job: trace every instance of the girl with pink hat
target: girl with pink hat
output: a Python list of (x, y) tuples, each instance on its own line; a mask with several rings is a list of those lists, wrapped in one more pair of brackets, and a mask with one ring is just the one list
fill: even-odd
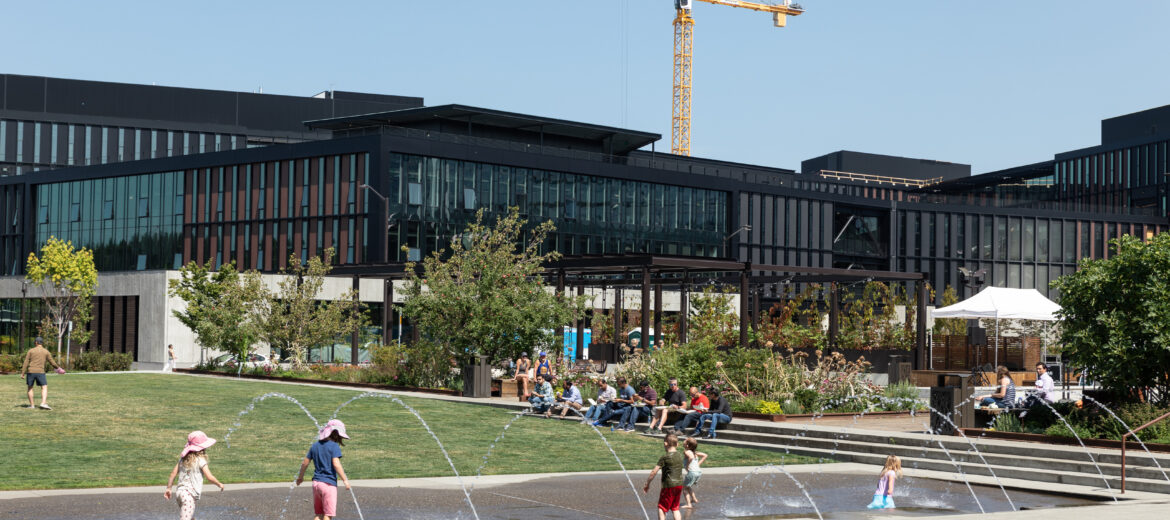
[(340, 420), (332, 419), (319, 432), (318, 441), (314, 442), (303, 460), (296, 482), (298, 486), (302, 483), (305, 471), (310, 462), (314, 464), (313, 487), (315, 520), (329, 520), (336, 516), (337, 494), (337, 478), (341, 478), (347, 490), (351, 487), (340, 460), (342, 456), (340, 448), (343, 444), (343, 439), (349, 439), (344, 425)]
[(209, 469), (206, 449), (215, 444), (216, 440), (208, 437), (203, 431), (193, 431), (188, 436), (187, 444), (180, 455), (180, 460), (170, 474), (164, 494), (164, 498), (168, 500), (172, 497), (172, 484), (178, 475), (178, 487), (174, 495), (180, 507), (180, 520), (191, 520), (194, 516), (195, 501), (200, 498), (205, 478), (219, 487), (222, 492), (224, 485), (216, 479)]

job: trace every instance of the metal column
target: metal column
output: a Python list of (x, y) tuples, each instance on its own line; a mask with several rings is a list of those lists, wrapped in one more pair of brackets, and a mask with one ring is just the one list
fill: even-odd
[(689, 299), (689, 273), (684, 271), (684, 275), (682, 283), (680, 287), (680, 300), (679, 323), (679, 340), (680, 344), (686, 344), (688, 339)]
[(926, 286), (927, 281), (925, 274), (923, 278), (917, 282), (917, 300), (918, 306), (917, 310), (916, 333), (914, 360), (914, 369), (922, 370), (929, 366), (926, 359), (926, 327), (927, 313), (926, 311), (928, 294)]
[(745, 263), (745, 267), (741, 273), (740, 284), (740, 315), (739, 344), (741, 348), (746, 348), (748, 344), (748, 284), (750, 264)]
[(834, 282), (830, 284), (829, 313), (829, 328), (828, 345), (836, 348), (839, 331), (839, 286)]
[(393, 340), (394, 310), (393, 301), (394, 288), (392, 279), (384, 279), (383, 296), (382, 329), (382, 341), (383, 345), (388, 344)]
[(644, 350), (644, 352), (648, 352), (650, 347), (649, 335), (650, 321), (650, 273), (649, 268), (643, 267), (642, 272), (641, 295), (641, 339), (640, 344)]
[(662, 284), (657, 284), (654, 289), (654, 315), (653, 320), (656, 339), (656, 343), (661, 343), (663, 335), (662, 323), (663, 305), (663, 295)]
[[(584, 344), (585, 328), (585, 316), (583, 313), (577, 321), (576, 338), (576, 355), (578, 359), (584, 359)], [(580, 284), (577, 288), (577, 295), (580, 296), (584, 295), (584, 286)]]

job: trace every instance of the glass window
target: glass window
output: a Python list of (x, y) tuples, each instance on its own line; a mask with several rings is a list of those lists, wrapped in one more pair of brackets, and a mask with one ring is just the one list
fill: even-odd
[(1049, 231), (1048, 227), (1049, 221), (1042, 219), (1036, 222), (1036, 232), (1035, 236), (1037, 249), (1036, 254), (1036, 260), (1040, 262), (1049, 262)]
[(70, 222), (79, 222), (81, 219), (81, 207), (80, 203), (71, 203), (70, 210)]
[(149, 215), (149, 198), (143, 197), (138, 199), (137, 215), (139, 218), (148, 217)]
[(49, 209), (47, 205), (41, 205), (38, 210), (38, 223), (48, 223), (49, 219), (48, 215), (49, 215), (48, 211)]
[[(1022, 232), (1021, 237), (1022, 245), (1022, 261), (1027, 262), (1031, 262), (1035, 260), (1034, 255), (1037, 237), (1035, 231), (1035, 222), (1031, 219), (1024, 219), (1022, 223)], [(1024, 287), (1028, 287), (1026, 284)]]
[(145, 270), (146, 266), (147, 258), (147, 254), (139, 254), (137, 257), (136, 270)]
[(408, 204), (417, 206), (422, 204), (422, 187), (421, 183), (412, 183), (414, 182), (408, 184)]
[(172, 268), (177, 270), (182, 267), (182, 253), (174, 253), (173, 258)]
[(102, 218), (105, 220), (112, 220), (114, 217), (114, 200), (107, 200), (103, 202)]

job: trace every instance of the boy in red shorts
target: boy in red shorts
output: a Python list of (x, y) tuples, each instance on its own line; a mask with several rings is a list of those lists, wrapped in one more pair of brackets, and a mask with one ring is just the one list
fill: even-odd
[(681, 514), (679, 509), (680, 497), (683, 486), (683, 469), (685, 465), (683, 455), (677, 451), (678, 437), (673, 433), (665, 435), (664, 446), (666, 453), (661, 457), (649, 476), (643, 489), (647, 494), (654, 476), (661, 470), (662, 474), (660, 495), (658, 505), (658, 520), (665, 520), (667, 511), (672, 512), (674, 520), (681, 520)]

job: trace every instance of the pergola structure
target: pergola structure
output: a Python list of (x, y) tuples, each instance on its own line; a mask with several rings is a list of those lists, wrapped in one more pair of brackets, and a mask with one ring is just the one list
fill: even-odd
[[(829, 320), (829, 342), (834, 345), (837, 334), (839, 306), (839, 283), (877, 281), (900, 282), (915, 282), (918, 301), (916, 340), (913, 355), (915, 369), (926, 367), (926, 274), (918, 273), (756, 264), (725, 259), (645, 254), (566, 257), (545, 266), (544, 276), (548, 285), (554, 285), (559, 293), (575, 290), (578, 295), (584, 294), (586, 288), (635, 288), (641, 292), (641, 338), (648, 338), (652, 322), (655, 331), (662, 331), (662, 292), (664, 287), (679, 290), (683, 312), (679, 312), (679, 335), (682, 342), (686, 342), (688, 327), (689, 292), (696, 286), (709, 283), (728, 285), (738, 284), (740, 296), (739, 345), (748, 347), (748, 329), (752, 320), (760, 315), (760, 291), (751, 291), (753, 286), (777, 283), (830, 283)], [(359, 266), (339, 266), (333, 270), (332, 275), (351, 275), (356, 289), (360, 278), (380, 278), (384, 280), (384, 302), (393, 302), (393, 280), (406, 277), (404, 264), (374, 264)], [(383, 308), (383, 333), (385, 341), (389, 341), (390, 325), (394, 320), (393, 304), (385, 304)], [(583, 351), (585, 319), (576, 321), (577, 352)], [(614, 315), (615, 337), (621, 329), (621, 298), (617, 299)], [(356, 360), (357, 338), (356, 332), (352, 340)], [(651, 305), (651, 291), (655, 297)]]

